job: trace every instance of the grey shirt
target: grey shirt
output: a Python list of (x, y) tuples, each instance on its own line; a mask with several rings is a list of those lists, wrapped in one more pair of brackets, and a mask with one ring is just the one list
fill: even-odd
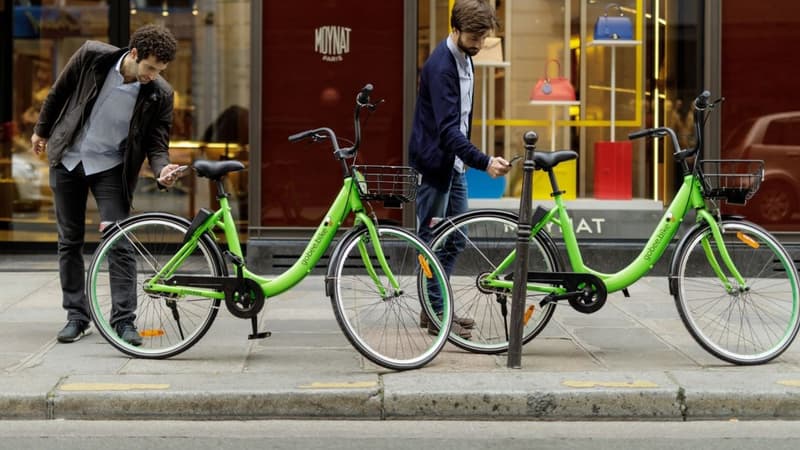
[(104, 171), (123, 163), (123, 156), (119, 146), (129, 133), (129, 129), (134, 107), (141, 85), (138, 81), (125, 84), (120, 69), (126, 52), (110, 70), (91, 112), (90, 116), (73, 145), (65, 154), (61, 162), (70, 172), (82, 161), (85, 175), (90, 175)]

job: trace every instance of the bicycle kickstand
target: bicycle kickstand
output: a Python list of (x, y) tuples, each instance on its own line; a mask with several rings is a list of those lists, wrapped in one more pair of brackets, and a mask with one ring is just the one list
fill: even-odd
[(251, 324), (253, 333), (248, 335), (249, 340), (259, 339), (263, 339), (271, 336), (271, 331), (258, 332), (257, 316), (251, 316)]
[[(229, 251), (225, 251), (224, 255), (231, 261), (235, 268), (237, 281), (240, 287), (245, 285), (243, 273), (244, 260), (236, 255), (235, 255)], [(263, 339), (271, 336), (271, 331), (258, 332), (257, 310), (250, 315), (252, 333), (248, 335), (248, 340)]]

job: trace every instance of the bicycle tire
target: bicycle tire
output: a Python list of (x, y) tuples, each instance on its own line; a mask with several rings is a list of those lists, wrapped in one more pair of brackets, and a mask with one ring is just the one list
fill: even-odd
[[(160, 267), (175, 255), (182, 245), (190, 223), (183, 218), (163, 213), (147, 213), (135, 216), (113, 225), (95, 251), (87, 276), (86, 282), (90, 313), (95, 326), (103, 337), (118, 350), (129, 356), (150, 359), (164, 359), (180, 354), (200, 340), (211, 326), (218, 312), (220, 300), (191, 296), (180, 297), (146, 292), (142, 289), (144, 281), (152, 277)], [(218, 248), (214, 241), (207, 235), (202, 237), (175, 273), (183, 275), (225, 276), (227, 271)], [(142, 339), (142, 345), (136, 346), (124, 341), (115, 331), (117, 321), (132, 319)], [(112, 295), (118, 299), (125, 297), (121, 294), (126, 287), (131, 288), (130, 298), (135, 300), (135, 308), (130, 316), (113, 309)], [(112, 288), (112, 275), (115, 282)]]
[[(392, 272), (399, 284), (399, 293), (394, 290), (378, 261), (367, 228), (355, 229), (343, 238), (335, 251), (329, 276), (331, 302), (338, 324), (349, 341), (361, 355), (376, 364), (394, 370), (416, 369), (424, 366), (437, 356), (447, 342), (452, 316), (451, 298), (452, 294), (441, 266), (427, 246), (415, 235), (399, 227), (378, 225), (379, 242)], [(442, 322), (434, 335), (429, 334), (427, 329), (420, 328), (418, 323), (422, 307), (431, 310), (431, 306), (423, 306), (421, 297), (417, 288), (418, 276), (426, 272), (443, 292)], [(362, 250), (366, 251), (377, 278), (377, 283), (369, 273), (362, 257)], [(421, 257), (426, 261), (426, 267), (422, 268)], [(380, 292), (378, 286), (386, 289), (385, 293)]]
[[(502, 293), (486, 291), (479, 286), (479, 277), (492, 271), (512, 251), (516, 249), (518, 224), (518, 216), (511, 212), (496, 210), (476, 210), (451, 218), (447, 218), (435, 232), (430, 246), (450, 275), (450, 282), (454, 295), (454, 314), (458, 317), (467, 317), (475, 320), (470, 339), (465, 339), (455, 333), (451, 333), (450, 341), (457, 346), (471, 352), (485, 354), (497, 354), (508, 350), (509, 319), (512, 295), (511, 290)], [(542, 230), (530, 239), (528, 271), (559, 272), (563, 265), (552, 238)], [(524, 323), (522, 343), (526, 344), (536, 337), (545, 327), (555, 311), (555, 302), (540, 308), (539, 303), (545, 294), (528, 291), (525, 303), (525, 312), (533, 311)], [(510, 279), (515, 269), (513, 262), (501, 277)], [(463, 245), (457, 242), (453, 237), (464, 239)]]
[[(722, 262), (708, 224), (696, 227), (686, 236), (677, 250), (672, 272), (673, 294), (681, 320), (697, 343), (704, 349), (721, 360), (740, 365), (763, 364), (779, 356), (791, 345), (800, 327), (798, 311), (800, 300), (798, 274), (793, 260), (780, 243), (764, 229), (750, 222), (736, 220), (719, 222), (727, 251), (746, 282), (748, 289), (737, 288), (737, 283)], [(704, 240), (708, 241), (733, 288), (729, 290), (714, 273), (702, 245)]]

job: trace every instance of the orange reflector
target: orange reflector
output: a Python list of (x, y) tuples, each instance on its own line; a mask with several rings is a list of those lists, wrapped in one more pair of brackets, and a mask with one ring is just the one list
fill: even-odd
[(140, 336), (145, 337), (157, 337), (165, 335), (165, 331), (162, 329), (144, 329), (139, 331)]
[(527, 309), (524, 314), (524, 317), (523, 324), (526, 325), (532, 316), (534, 312), (535, 306), (534, 304), (531, 304)]
[(418, 255), (418, 259), (421, 267), (422, 267), (423, 272), (428, 279), (432, 279), (432, 273), (428, 263), (424, 257), (422, 256), (424, 255)]
[(737, 232), (736, 237), (744, 243), (752, 248), (756, 249), (760, 247), (759, 243), (749, 236), (741, 232)]

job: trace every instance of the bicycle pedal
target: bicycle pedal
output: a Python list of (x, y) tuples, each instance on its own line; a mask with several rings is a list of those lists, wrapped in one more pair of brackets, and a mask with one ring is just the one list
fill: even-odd
[(267, 338), (271, 336), (271, 332), (269, 331), (264, 331), (266, 332), (262, 332), (248, 335), (248, 339), (250, 340)]

